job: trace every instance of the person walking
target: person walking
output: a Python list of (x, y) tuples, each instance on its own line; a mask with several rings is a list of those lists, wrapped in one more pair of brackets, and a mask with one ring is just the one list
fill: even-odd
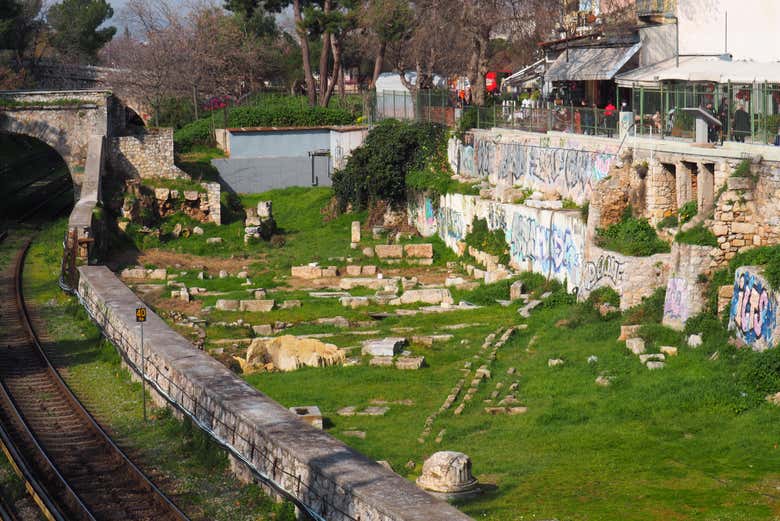
[(608, 137), (612, 137), (615, 129), (615, 115), (616, 107), (610, 101), (606, 106), (604, 111), (605, 121), (605, 129)]
[[(718, 133), (719, 127), (714, 123), (708, 122), (708, 143), (718, 143)], [(713, 107), (713, 103), (708, 100), (703, 110), (716, 119), (716, 116)]]
[(750, 118), (748, 114), (745, 110), (744, 103), (740, 102), (737, 109), (734, 114), (733, 128), (734, 130), (734, 139), (738, 142), (744, 142), (747, 135), (750, 134)]

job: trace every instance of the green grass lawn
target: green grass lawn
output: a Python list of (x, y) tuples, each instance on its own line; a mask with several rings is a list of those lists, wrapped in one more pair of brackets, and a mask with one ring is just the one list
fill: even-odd
[[(486, 487), (483, 495), (457, 506), (476, 519), (509, 520), (647, 521), (654, 520), (748, 521), (780, 519), (780, 410), (763, 400), (766, 393), (780, 390), (780, 358), (775, 351), (762, 354), (731, 348), (724, 328), (710, 322), (700, 349), (687, 348), (684, 335), (659, 326), (663, 298), (656, 298), (642, 308), (602, 318), (586, 304), (575, 304), (556, 289), (559, 285), (525, 277), (539, 292), (553, 290), (556, 296), (526, 320), (517, 313), (517, 305), (502, 308), (495, 300), (508, 298), (508, 281), (466, 292), (452, 291), (455, 297), (483, 306), (478, 310), (388, 318), (348, 330), (300, 323), (339, 314), (355, 322), (369, 320), (368, 313), (381, 307), (346, 309), (333, 300), (319, 301), (288, 286), (289, 266), (311, 262), (344, 265), (331, 258), (354, 256), (358, 263), (375, 263), (349, 248), (349, 224), (353, 219), (365, 220), (366, 214), (346, 215), (325, 223), (320, 211), (331, 197), (328, 188), (279, 190), (241, 198), (245, 206), (270, 198), (287, 243), (280, 248), (261, 243), (243, 247), (240, 222), (207, 231), (225, 237), (226, 245), (212, 251), (216, 255), (246, 258), (254, 285), (272, 288), (268, 298), (303, 300), (303, 308), (252, 314), (211, 311), (207, 316), (207, 348), (216, 347), (215, 340), (247, 337), (253, 334), (247, 325), (287, 321), (295, 324), (286, 334), (332, 333), (325, 341), (351, 350), (352, 356), (365, 338), (451, 333), (454, 339), (431, 347), (411, 344), (409, 351), (426, 357), (427, 366), (417, 371), (370, 367), (367, 360), (354, 367), (307, 368), (291, 373), (255, 373), (245, 379), (287, 407), (317, 405), (324, 413), (326, 430), (372, 458), (389, 461), (397, 473), (414, 480), (426, 458), (438, 450), (460, 450), (472, 457), (474, 473)], [(679, 356), (667, 359), (666, 368), (651, 372), (617, 340), (621, 323), (647, 322), (641, 333), (653, 353), (663, 344), (679, 347)], [(427, 417), (438, 409), (461, 377), (470, 379), (481, 364), (489, 364), (492, 374), (460, 415), (454, 415), (455, 406), (437, 416), (425, 441), (419, 441)], [(228, 294), (202, 298), (206, 306), (218, 298), (238, 298), (248, 293), (235, 278), (198, 281), (190, 271), (180, 281)], [(480, 347), (487, 334), (524, 322), (529, 328), (515, 332), (491, 364)], [(529, 412), (515, 416), (487, 414), (483, 408), (496, 405), (514, 381), (520, 385), (515, 397)], [(384, 416), (340, 416), (335, 412), (346, 406), (366, 407), (380, 402), (390, 407)], [(198, 239), (181, 239), (157, 245), (163, 249), (204, 254)], [(436, 270), (452, 257), (435, 237)], [(611, 386), (601, 387), (594, 383), (601, 374), (612, 378)], [(548, 368), (549, 358), (563, 358), (563, 367)], [(241, 318), (245, 326), (214, 326)], [(486, 403), (499, 382), (502, 386), (498, 398)], [(348, 435), (348, 431), (364, 431), (365, 439)], [(364, 330), (378, 330), (374, 336), (359, 335)], [(470, 324), (463, 329), (448, 329), (455, 324)], [(591, 354), (599, 360), (588, 364)], [(440, 444), (435, 438), (444, 431)]]
[[(167, 409), (151, 408), (150, 421), (143, 423), (140, 384), (132, 382), (126, 370), (121, 367), (119, 357), (112, 346), (101, 340), (100, 334), (76, 299), (61, 292), (57, 285), (61, 238), (67, 223), (62, 220), (43, 230), (32, 245), (25, 268), (25, 297), (33, 304), (49, 338), (48, 351), (63, 368), (67, 382), (88, 408), (111, 433), (114, 438), (147, 473), (151, 473), (160, 487), (194, 519), (231, 521), (238, 520), (292, 519), (292, 508), (288, 504), (276, 505), (254, 485), (241, 485), (229, 472), (226, 454), (192, 426), (175, 419)], [(7, 265), (10, 250), (18, 240), (0, 245), (0, 265)]]

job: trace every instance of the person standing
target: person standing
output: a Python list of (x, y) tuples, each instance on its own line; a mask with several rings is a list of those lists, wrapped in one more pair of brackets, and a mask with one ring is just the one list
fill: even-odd
[[(578, 107), (578, 108), (574, 109), (574, 113), (573, 117), (574, 121), (574, 132), (578, 134), (582, 134), (582, 112), (581, 114), (582, 109)], [(584, 104), (584, 102), (581, 103)]]
[(604, 114), (605, 118), (605, 123), (607, 135), (608, 137), (612, 137), (615, 129), (616, 124), (615, 115), (616, 107), (610, 101), (605, 108)]
[[(708, 143), (718, 143), (718, 133), (719, 127), (713, 122), (708, 122)], [(713, 107), (713, 103), (708, 100), (703, 110), (708, 113), (712, 118), (716, 118)]]
[(584, 98), (581, 102), (582, 122), (584, 133), (590, 135), (594, 134), (595, 122), (595, 116), (593, 111), (588, 105)]
[(737, 109), (734, 114), (734, 123), (733, 121), (734, 137), (735, 141), (740, 142), (744, 142), (746, 136), (750, 134), (750, 118), (748, 114), (745, 110), (744, 103), (740, 102)]
[(726, 97), (723, 97), (720, 102), (718, 114), (718, 119), (720, 119), (722, 126), (722, 133), (723, 139), (728, 139), (730, 127), (729, 126), (730, 118), (730, 114), (728, 100)]

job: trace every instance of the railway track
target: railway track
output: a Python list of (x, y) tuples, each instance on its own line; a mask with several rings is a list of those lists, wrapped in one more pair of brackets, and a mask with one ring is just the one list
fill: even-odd
[(92, 521), (139, 520), (187, 520), (186, 516), (126, 457), (73, 395), (49, 361), (38, 340), (26, 309), (21, 285), (22, 268), (29, 241), (18, 252), (14, 266), (0, 273), (0, 413), (0, 440), (2, 447), (47, 518), (54, 520), (87, 520)]

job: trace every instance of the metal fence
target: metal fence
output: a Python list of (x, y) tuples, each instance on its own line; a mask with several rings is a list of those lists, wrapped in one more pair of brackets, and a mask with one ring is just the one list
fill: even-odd
[[(710, 101), (714, 116), (722, 121), (723, 126), (711, 129), (710, 138), (714, 142), (733, 141), (760, 144), (774, 144), (780, 131), (780, 85), (766, 84), (739, 85), (735, 84), (690, 84), (672, 89), (638, 87), (633, 89), (619, 88), (618, 97), (626, 102), (625, 110), (632, 113), (632, 120), (623, 123), (632, 135), (662, 139), (693, 140), (695, 132), (693, 115), (680, 109), (703, 107)], [(384, 91), (372, 94), (369, 105), (369, 123), (389, 118), (435, 122), (450, 126), (459, 125), (466, 128), (482, 128), (503, 127), (543, 133), (550, 131), (617, 137), (619, 124), (619, 110), (609, 111), (602, 107), (575, 104), (565, 105), (539, 100), (507, 100), (483, 107), (463, 104), (454, 91), (423, 91), (413, 95), (407, 91)]]

